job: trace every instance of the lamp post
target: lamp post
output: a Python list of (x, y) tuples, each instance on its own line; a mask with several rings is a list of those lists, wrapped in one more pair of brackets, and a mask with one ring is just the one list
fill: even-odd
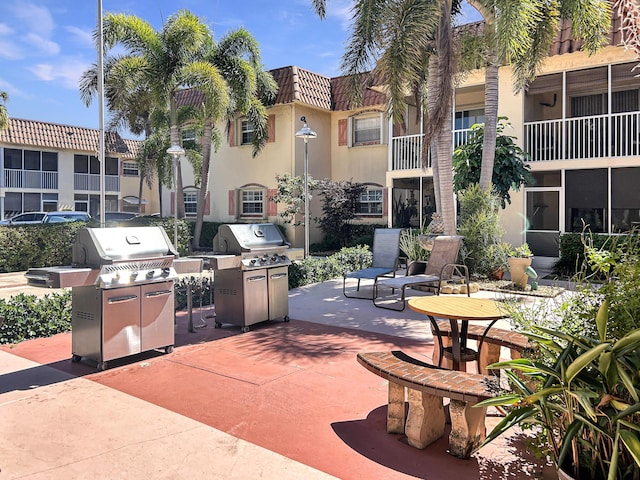
[(310, 129), (307, 123), (305, 116), (302, 116), (300, 120), (303, 122), (303, 126), (301, 130), (297, 131), (295, 135), (298, 138), (302, 138), (304, 142), (304, 236), (304, 257), (307, 258), (309, 251), (309, 230), (310, 226), (309, 211), (308, 171), (308, 139), (313, 139), (317, 137), (316, 132)]
[(178, 163), (179, 157), (185, 154), (185, 150), (181, 146), (177, 145), (172, 145), (165, 151), (172, 156), (173, 160), (172, 160), (174, 183), (176, 190), (174, 196), (174, 200), (173, 204), (174, 208), (174, 246), (178, 251), (178, 229), (177, 224), (178, 206), (178, 202), (177, 195), (178, 197), (177, 185)]

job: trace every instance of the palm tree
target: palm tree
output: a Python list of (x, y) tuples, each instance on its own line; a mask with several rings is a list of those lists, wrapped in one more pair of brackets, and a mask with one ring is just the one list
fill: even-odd
[[(268, 140), (267, 122), (268, 118), (265, 103), (271, 103), (275, 98), (277, 86), (271, 74), (263, 70), (258, 43), (246, 29), (240, 28), (225, 35), (218, 44), (212, 42), (202, 59), (216, 68), (225, 83), (215, 89), (203, 90), (205, 100), (198, 110), (203, 125), (201, 186), (199, 192), (196, 221), (192, 247), (197, 250), (203, 223), (205, 202), (208, 188), (212, 139), (219, 139), (219, 133), (214, 126), (224, 117), (231, 122), (238, 116), (246, 116), (253, 128), (253, 157), (257, 156)], [(222, 112), (216, 103), (219, 99), (218, 89), (227, 88), (230, 96), (226, 111)]]
[(10, 123), (10, 120), (7, 109), (5, 105), (8, 99), (8, 95), (5, 91), (0, 91), (0, 130), (3, 130), (9, 127)]
[[(170, 122), (170, 144), (180, 145), (178, 114), (176, 95), (186, 85), (196, 87), (213, 96), (214, 90), (216, 95), (215, 110), (224, 113), (228, 100), (227, 90), (223, 88), (224, 82), (216, 68), (208, 62), (201, 61), (201, 54), (212, 41), (211, 31), (199, 18), (188, 11), (182, 10), (169, 18), (159, 31), (155, 31), (149, 23), (133, 15), (110, 13), (104, 16), (103, 31), (106, 52), (120, 44), (127, 52), (116, 59), (116, 64), (129, 71), (132, 84), (145, 86), (156, 105), (168, 110)], [(177, 170), (176, 189), (178, 208), (176, 215), (180, 218), (184, 217), (184, 200), (182, 186), (181, 168)]]

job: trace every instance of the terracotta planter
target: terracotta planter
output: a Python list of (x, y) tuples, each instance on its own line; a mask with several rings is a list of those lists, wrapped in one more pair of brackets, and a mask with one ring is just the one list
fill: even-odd
[(505, 272), (502, 268), (496, 268), (498, 269), (494, 269), (491, 273), (491, 278), (495, 280), (502, 280)]
[(509, 268), (512, 282), (522, 289), (526, 288), (528, 281), (528, 277), (525, 273), (525, 270), (531, 265), (532, 261), (532, 257), (519, 258), (521, 257), (509, 257)]

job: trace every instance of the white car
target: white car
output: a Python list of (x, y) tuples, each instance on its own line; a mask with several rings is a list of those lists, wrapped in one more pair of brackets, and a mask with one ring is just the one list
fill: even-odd
[(28, 212), (16, 215), (6, 220), (0, 221), (0, 224), (5, 225), (19, 225), (38, 224), (43, 223), (44, 218), (47, 216), (47, 212)]
[(60, 223), (78, 221), (87, 221), (91, 220), (91, 216), (87, 212), (67, 211), (56, 211), (54, 212), (28, 212), (16, 215), (6, 220), (0, 221), (0, 225), (26, 225), (48, 223)]

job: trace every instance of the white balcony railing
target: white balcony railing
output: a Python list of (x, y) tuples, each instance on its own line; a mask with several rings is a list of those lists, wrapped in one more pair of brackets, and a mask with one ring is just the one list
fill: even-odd
[[(572, 160), (598, 158), (630, 156), (640, 156), (640, 111), (623, 113), (564, 119), (530, 122), (524, 123), (524, 149), (530, 156), (530, 161)], [(398, 170), (421, 168), (422, 134), (392, 138), (392, 170)], [(470, 129), (453, 131), (453, 148), (467, 141)], [(429, 167), (432, 159), (429, 154)]]
[(18, 169), (4, 169), (4, 184), (6, 188), (35, 189), (53, 190), (58, 189), (58, 172), (52, 171), (26, 170)]
[(625, 113), (574, 118), (524, 123), (524, 150), (530, 154), (531, 161), (570, 160), (640, 155), (640, 112)]
[[(74, 190), (93, 191), (100, 191), (100, 175), (91, 174), (74, 173)], [(120, 192), (120, 177), (116, 175), (105, 175), (105, 191), (114, 192)]]

